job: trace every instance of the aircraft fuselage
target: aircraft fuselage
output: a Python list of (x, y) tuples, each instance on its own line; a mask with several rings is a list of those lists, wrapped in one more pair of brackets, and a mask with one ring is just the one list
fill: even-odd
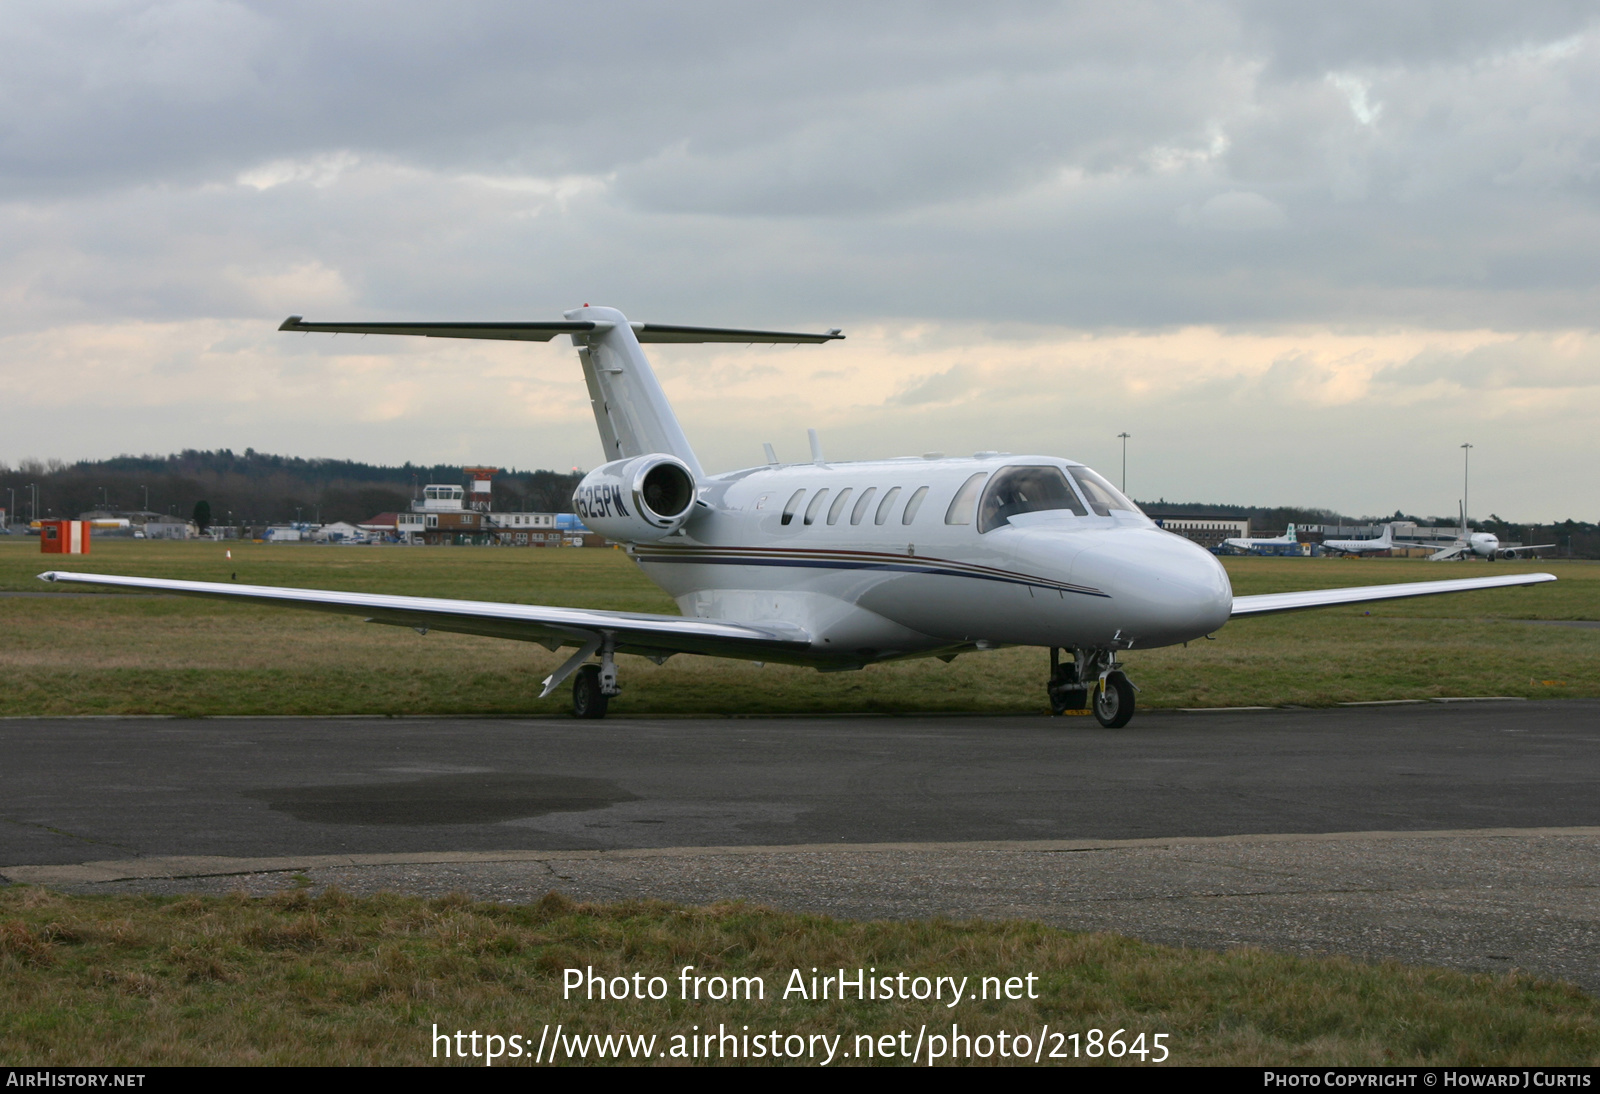
[(1224, 625), (1232, 607), (1232, 588), (1218, 559), (1194, 543), (1161, 529), (1135, 510), (1082, 504), (1083, 514), (1059, 507), (980, 521), (979, 501), (991, 477), (1009, 467), (1054, 468), (1067, 475), (1083, 466), (1057, 457), (1007, 456), (761, 466), (706, 479), (693, 514), (679, 534), (628, 548), (648, 576), (674, 597), (687, 617), (795, 625), (811, 635), (811, 654), (793, 660), (846, 667), (895, 658), (1006, 645), (1126, 649), (1171, 645), (1203, 637)]

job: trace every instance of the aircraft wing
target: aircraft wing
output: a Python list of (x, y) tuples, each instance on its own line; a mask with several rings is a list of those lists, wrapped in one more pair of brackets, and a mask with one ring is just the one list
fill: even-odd
[(1460, 557), (1466, 549), (1465, 544), (1457, 543), (1440, 549), (1428, 557), (1428, 561), (1444, 561), (1453, 560)]
[(1534, 584), (1558, 580), (1549, 573), (1531, 573), (1479, 578), (1418, 582), (1242, 596), (1235, 597), (1230, 618), (1411, 597)]
[[(306, 323), (301, 316), (291, 316), (280, 325), (280, 330), (288, 332), (378, 334), (498, 340), (548, 341), (560, 334), (585, 334), (611, 329), (611, 323), (592, 321), (513, 322), (406, 322)], [(746, 329), (702, 327), (635, 322), (630, 325), (640, 343), (822, 343), (845, 338), (837, 328), (821, 333), (769, 331)]]
[(583, 655), (555, 674), (556, 684), (597, 649), (604, 638), (611, 637), (617, 651), (652, 656), (688, 653), (751, 660), (787, 661), (811, 649), (810, 636), (800, 628), (774, 621), (757, 625), (673, 616), (477, 601), (191, 581), (53, 571), (38, 575), (42, 580), (152, 590), (182, 595), (292, 607), (360, 616), (369, 622), (410, 627), (420, 631), (435, 630), (537, 642), (553, 650), (565, 645), (577, 645)]

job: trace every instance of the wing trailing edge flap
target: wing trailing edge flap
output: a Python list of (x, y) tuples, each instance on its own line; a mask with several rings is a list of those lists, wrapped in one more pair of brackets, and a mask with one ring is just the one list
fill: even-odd
[(1530, 573), (1491, 577), (1405, 583), (1235, 597), (1230, 618), (1412, 597), (1537, 584), (1557, 580), (1554, 575), (1546, 573)]
[(41, 580), (159, 591), (182, 595), (353, 615), (381, 624), (536, 642), (553, 649), (566, 645), (585, 646), (610, 634), (618, 652), (657, 656), (685, 653), (756, 660), (779, 660), (810, 651), (810, 636), (799, 627), (775, 621), (752, 624), (641, 613), (614, 612), (519, 604), (190, 581), (51, 571), (39, 575)]

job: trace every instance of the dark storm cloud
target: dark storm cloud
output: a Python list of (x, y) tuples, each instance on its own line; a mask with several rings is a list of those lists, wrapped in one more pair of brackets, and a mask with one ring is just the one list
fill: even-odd
[(1290, 323), (1542, 326), (1591, 324), (1600, 278), (1600, 53), (1594, 9), (1579, 4), (810, 4), (179, 3), (9, 5), (0, 21), (8, 65), (0, 81), (0, 248), (6, 323), (253, 315), (266, 306), (260, 285), (296, 270), (332, 271), (362, 311), (547, 309), (579, 292), (703, 319), (711, 301), (748, 321), (882, 316), (968, 318), (1025, 312), (1038, 322), (1097, 328)]

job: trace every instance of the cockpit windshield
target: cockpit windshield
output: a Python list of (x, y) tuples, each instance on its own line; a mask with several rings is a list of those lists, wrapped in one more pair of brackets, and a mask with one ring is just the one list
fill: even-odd
[(1068, 469), (1096, 514), (1107, 517), (1112, 511), (1120, 510), (1142, 515), (1141, 511), (1119, 491), (1103, 478), (1087, 467), (1079, 466)]
[(1011, 517), (1025, 513), (1046, 510), (1069, 510), (1081, 517), (1087, 513), (1060, 469), (1052, 466), (1015, 466), (1001, 469), (991, 479), (980, 503), (978, 529), (982, 533), (1007, 524)]

